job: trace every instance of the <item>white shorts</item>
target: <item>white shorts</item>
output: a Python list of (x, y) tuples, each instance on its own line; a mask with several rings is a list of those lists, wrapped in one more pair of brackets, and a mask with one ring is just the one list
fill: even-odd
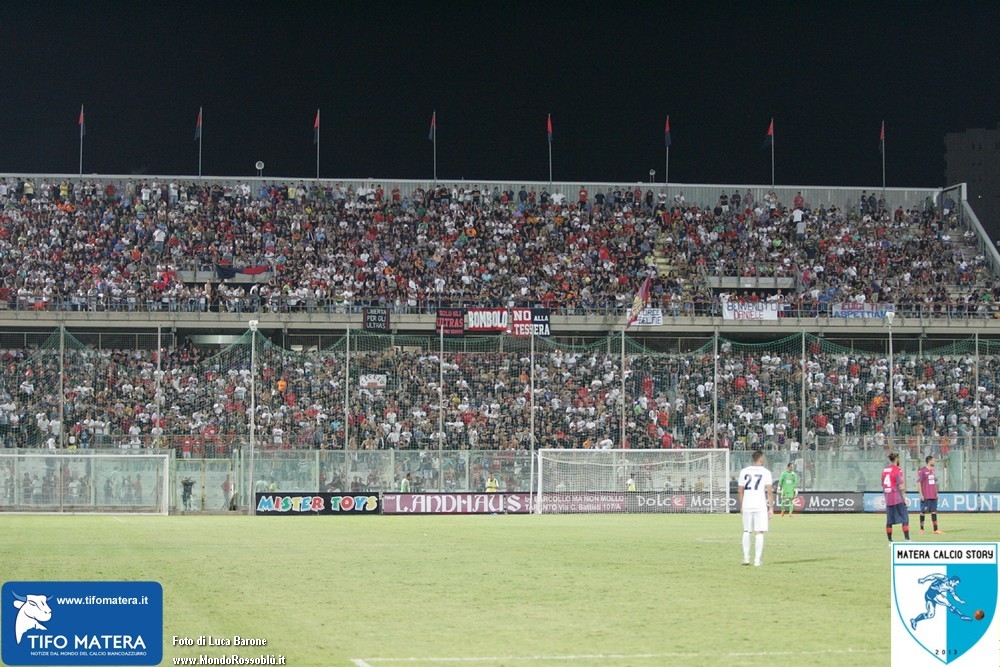
[(742, 510), (743, 528), (745, 532), (768, 532), (768, 512), (765, 508), (758, 510)]

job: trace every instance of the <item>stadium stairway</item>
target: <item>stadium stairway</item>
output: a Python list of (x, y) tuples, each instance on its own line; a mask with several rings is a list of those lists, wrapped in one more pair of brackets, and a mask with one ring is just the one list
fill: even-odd
[(664, 276), (669, 274), (674, 267), (671, 265), (669, 259), (665, 256), (663, 252), (659, 247), (655, 247), (653, 253), (653, 264), (655, 267), (657, 275)]

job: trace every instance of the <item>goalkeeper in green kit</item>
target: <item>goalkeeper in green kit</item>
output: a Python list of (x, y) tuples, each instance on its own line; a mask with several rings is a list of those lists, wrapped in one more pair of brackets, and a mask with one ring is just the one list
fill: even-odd
[(794, 508), (794, 500), (796, 493), (796, 489), (798, 482), (798, 476), (794, 469), (794, 462), (789, 462), (785, 471), (781, 473), (777, 483), (780, 495), (781, 516), (785, 515), (787, 505), (788, 516), (792, 516)]

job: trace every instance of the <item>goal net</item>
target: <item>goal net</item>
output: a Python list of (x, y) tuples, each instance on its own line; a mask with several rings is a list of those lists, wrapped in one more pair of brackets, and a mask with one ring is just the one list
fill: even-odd
[(0, 512), (74, 513), (116, 513), (167, 514), (169, 503), (169, 455), (141, 453), (131, 454), (93, 454), (54, 452), (50, 453), (0, 450)]
[(661, 450), (597, 450), (541, 449), (538, 454), (538, 475), (535, 508), (538, 513), (724, 513), (729, 511), (729, 449)]

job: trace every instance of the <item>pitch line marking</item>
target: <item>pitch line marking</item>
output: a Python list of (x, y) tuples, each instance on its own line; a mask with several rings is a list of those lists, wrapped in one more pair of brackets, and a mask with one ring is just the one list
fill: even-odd
[(812, 651), (775, 651), (718, 653), (686, 652), (635, 654), (608, 654), (513, 656), (469, 657), (409, 657), (352, 659), (356, 667), (374, 667), (375, 663), (463, 663), (508, 662), (561, 661), (628, 659), (647, 659), (717, 657), (737, 658), (746, 657), (772, 657), (870, 653), (885, 652), (885, 649), (828, 649)]

